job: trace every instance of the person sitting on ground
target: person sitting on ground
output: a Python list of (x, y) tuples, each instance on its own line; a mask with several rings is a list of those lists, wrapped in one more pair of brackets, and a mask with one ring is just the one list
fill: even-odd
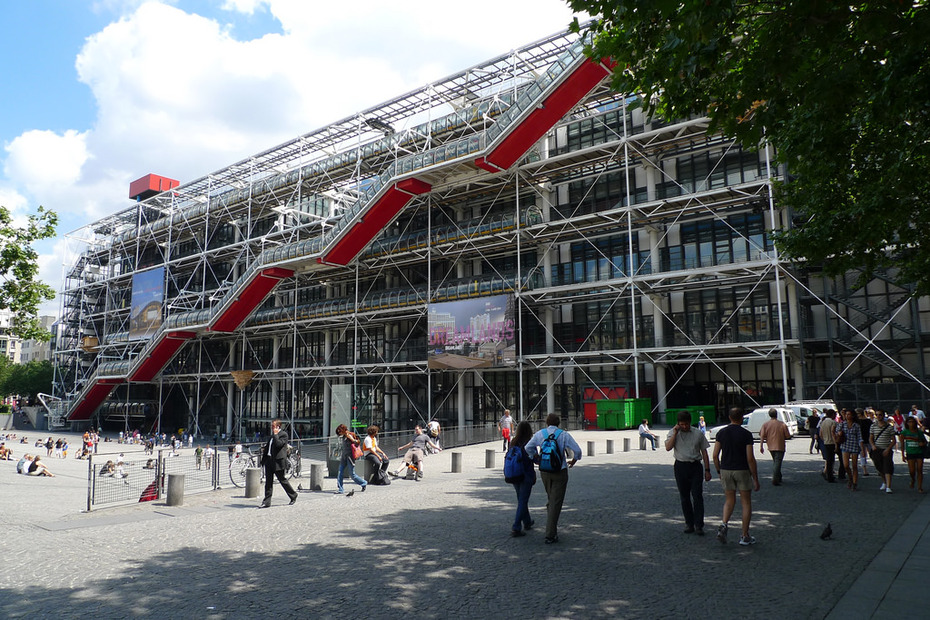
[(101, 468), (99, 474), (101, 476), (113, 476), (116, 470), (116, 464), (112, 460), (108, 460)]
[(22, 474), (28, 474), (28, 467), (31, 465), (33, 458), (30, 454), (25, 454), (20, 460), (17, 464), (17, 473)]
[(431, 441), (420, 425), (416, 425), (413, 439), (406, 444), (398, 448), (398, 452), (406, 450), (403, 463), (396, 471), (389, 473), (395, 477), (399, 477), (402, 471), (412, 465), (417, 469), (416, 480), (422, 479), (423, 473), (423, 462), (428, 448), (437, 452), (442, 449)]
[(6, 447), (5, 443), (0, 443), (0, 460), (12, 460), (12, 450)]
[(151, 458), (149, 458), (143, 468), (144, 469), (155, 469), (155, 460)]
[(638, 428), (639, 436), (651, 442), (652, 450), (655, 451), (657, 446), (658, 436), (651, 432), (650, 428), (649, 430), (648, 420), (644, 418)]
[(40, 460), (40, 456), (36, 455), (28, 469), (28, 475), (33, 476), (40, 476), (55, 477), (45, 466)]

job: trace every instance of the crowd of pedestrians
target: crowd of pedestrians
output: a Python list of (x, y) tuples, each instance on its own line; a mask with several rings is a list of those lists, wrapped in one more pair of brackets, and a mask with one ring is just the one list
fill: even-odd
[[(824, 461), (822, 476), (830, 484), (844, 479), (848, 489), (858, 492), (861, 478), (870, 476), (868, 469), (870, 461), (881, 481), (879, 491), (891, 494), (896, 452), (900, 454), (901, 462), (908, 466), (909, 488), (917, 488), (917, 493), (923, 493), (923, 463), (927, 450), (927, 428), (925, 413), (914, 404), (906, 417), (896, 408), (890, 418), (883, 409), (843, 409), (838, 413), (833, 410), (824, 411), (822, 417), (817, 411), (807, 420), (812, 439), (810, 453), (815, 449), (821, 453)], [(834, 471), (838, 455), (838, 470)]]

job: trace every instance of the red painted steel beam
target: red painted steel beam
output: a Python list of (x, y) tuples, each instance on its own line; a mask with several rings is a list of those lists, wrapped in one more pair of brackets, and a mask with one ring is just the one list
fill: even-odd
[(68, 416), (68, 421), (82, 421), (89, 420), (98, 407), (105, 401), (116, 386), (124, 382), (124, 379), (99, 379), (88, 392), (86, 396), (78, 403)]
[(161, 339), (153, 348), (145, 360), (130, 377), (129, 381), (142, 382), (149, 382), (162, 370), (186, 341), (196, 336), (195, 332), (175, 332), (164, 335)]
[(508, 135), (487, 155), (474, 161), (477, 166), (493, 173), (508, 169), (534, 144), (610, 73), (611, 63), (605, 63), (589, 60), (581, 65), (569, 76), (534, 110), (516, 127), (510, 130)]
[(293, 271), (281, 268), (270, 268), (261, 271), (248, 283), (238, 296), (214, 322), (210, 330), (217, 332), (231, 332), (236, 330), (241, 324), (255, 309), (278, 283), (282, 279), (293, 276)]
[(409, 202), (416, 195), (427, 193), (432, 189), (430, 184), (415, 178), (409, 178), (398, 182), (391, 187), (373, 204), (369, 207), (360, 220), (344, 232), (342, 236), (332, 249), (320, 259), (322, 263), (345, 266), (370, 244)]

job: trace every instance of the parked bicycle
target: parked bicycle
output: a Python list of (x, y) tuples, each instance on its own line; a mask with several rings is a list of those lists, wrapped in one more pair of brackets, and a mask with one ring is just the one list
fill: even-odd
[[(253, 453), (250, 446), (246, 452), (233, 457), (230, 461), (229, 466), (229, 473), (230, 481), (237, 487), (244, 487), (246, 482), (246, 471), (251, 468), (257, 468), (261, 471), (260, 478), (264, 482), (264, 469), (261, 465), (258, 454)], [(285, 467), (285, 474), (288, 479), (300, 476), (302, 468), (299, 449), (289, 447)]]

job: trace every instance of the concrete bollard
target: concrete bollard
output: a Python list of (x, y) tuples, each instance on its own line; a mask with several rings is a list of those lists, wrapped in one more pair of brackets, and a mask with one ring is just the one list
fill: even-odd
[(647, 440), (646, 437), (640, 435), (639, 440), (639, 444), (640, 450), (644, 450), (644, 452), (647, 448), (646, 447)]
[(371, 462), (365, 458), (361, 458), (356, 460), (355, 470), (357, 475), (358, 475), (368, 483), (373, 472), (372, 471)]
[(607, 440), (606, 441), (606, 454), (613, 454), (614, 452), (614, 440), (610, 439), (609, 439)]
[(625, 452), (629, 452), (631, 448), (631, 442), (630, 438), (624, 438), (623, 441), (623, 451)]
[(167, 506), (178, 506), (183, 505), (185, 484), (185, 474), (168, 474), (167, 479)]
[(458, 452), (451, 452), (451, 467), (452, 473), (461, 473), (462, 469), (462, 453)]
[(595, 456), (595, 441), (587, 441), (587, 449), (586, 456), (591, 457)]
[(323, 477), (323, 464), (311, 464), (310, 469), (310, 478), (309, 489), (315, 491), (322, 491)]
[(495, 449), (486, 449), (485, 454), (485, 467), (492, 470), (495, 466)]
[(262, 470), (259, 468), (250, 468), (246, 470), (245, 498), (254, 498), (259, 496), (261, 492), (261, 476)]

